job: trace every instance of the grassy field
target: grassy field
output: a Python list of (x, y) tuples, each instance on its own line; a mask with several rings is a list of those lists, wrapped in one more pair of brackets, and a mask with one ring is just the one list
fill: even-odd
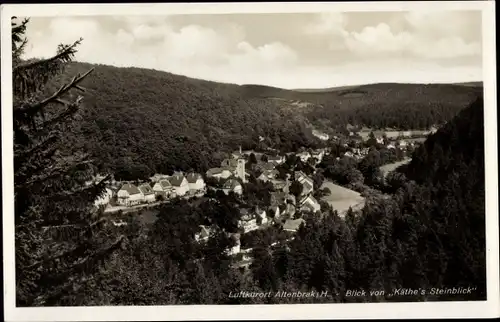
[(327, 202), (335, 210), (342, 216), (348, 211), (349, 207), (352, 207), (353, 210), (357, 210), (361, 209), (364, 205), (365, 199), (357, 192), (343, 187), (333, 183), (333, 182), (326, 180), (321, 187), (321, 189), (326, 188), (330, 189), (331, 194), (322, 198), (322, 200)]

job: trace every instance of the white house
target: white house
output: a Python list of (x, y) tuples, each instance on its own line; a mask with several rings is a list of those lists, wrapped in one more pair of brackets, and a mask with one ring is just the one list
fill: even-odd
[(238, 227), (243, 230), (244, 234), (245, 233), (258, 229), (257, 219), (254, 213), (249, 210), (250, 209), (244, 208), (239, 210), (241, 215), (240, 219), (238, 223)]
[(321, 149), (319, 150), (317, 150), (312, 153), (312, 157), (316, 158), (319, 161), (317, 162), (321, 162), (325, 154), (325, 151)]
[(280, 155), (276, 156), (268, 156), (268, 162), (269, 162), (277, 164), (281, 164), (285, 162), (285, 157), (283, 156), (279, 156)]
[(234, 242), (234, 246), (229, 248), (225, 250), (226, 255), (231, 256), (233, 256), (239, 253), (240, 253), (241, 247), (240, 237), (239, 234), (234, 234), (230, 237)]
[(128, 183), (125, 183), (120, 189), (117, 193), (117, 200), (118, 204), (126, 206), (130, 206), (139, 204), (144, 202), (144, 196), (138, 188), (138, 187), (132, 184)]
[(144, 196), (144, 201), (147, 203), (151, 203), (156, 201), (156, 198), (155, 193), (149, 184), (145, 183), (146, 184), (140, 184), (138, 188), (140, 191)]
[(94, 203), (96, 207), (108, 205), (110, 201), (113, 196), (113, 192), (111, 189), (107, 188), (105, 188), (105, 190), (102, 195), (97, 198)]
[(399, 147), (405, 147), (407, 146), (407, 142), (404, 140), (399, 140), (398, 143)]
[(212, 178), (222, 179), (226, 179), (230, 177), (232, 175), (232, 171), (226, 168), (211, 168), (213, 169), (209, 169), (206, 173), (207, 177)]
[(198, 242), (204, 242), (208, 240), (210, 236), (211, 232), (211, 228), (203, 225), (200, 225), (200, 232), (196, 233), (195, 236), (195, 240)]
[(175, 189), (176, 195), (179, 196), (184, 196), (189, 190), (189, 184), (187, 180), (183, 175), (177, 174), (172, 176), (169, 179), (169, 181)]
[(302, 195), (307, 195), (313, 192), (314, 188), (314, 183), (313, 179), (306, 175), (301, 171), (296, 171), (295, 174), (295, 180), (302, 184), (303, 188)]
[(267, 224), (268, 222), (267, 214), (265, 210), (262, 210), (258, 208), (255, 211), (255, 213), (257, 217), (260, 222), (261, 225)]
[(304, 152), (298, 153), (297, 156), (298, 157), (300, 158), (302, 162), (307, 162), (308, 159), (311, 158), (311, 154), (309, 152), (305, 151)]
[(191, 173), (187, 175), (186, 179), (188, 182), (189, 190), (195, 192), (203, 191), (205, 188), (205, 183), (201, 174), (195, 173)]
[(151, 177), (150, 178), (151, 181), (156, 183), (157, 182), (161, 181), (162, 180), (168, 179), (169, 176), (164, 174), (157, 174), (159, 173), (155, 174)]
[(310, 195), (301, 200), (300, 205), (300, 209), (304, 211), (316, 212), (321, 210), (321, 207), (319, 203), (313, 196)]
[(155, 195), (161, 195), (165, 198), (173, 197), (177, 194), (175, 194), (175, 189), (172, 185), (169, 180), (166, 179), (162, 180), (154, 184), (153, 189)]
[(281, 217), (281, 213), (280, 208), (278, 205), (273, 205), (269, 208), (269, 212), (270, 216), (276, 220), (277, 220)]
[(223, 186), (223, 191), (227, 194), (231, 193), (229, 192), (233, 192), (236, 194), (241, 195), (243, 191), (243, 188), (239, 181), (238, 181), (235, 179), (230, 179), (226, 181)]
[(290, 219), (286, 220), (286, 221), (283, 226), (283, 230), (291, 232), (296, 232), (300, 227), (303, 223), (305, 226), (305, 220), (301, 219), (292, 220)]

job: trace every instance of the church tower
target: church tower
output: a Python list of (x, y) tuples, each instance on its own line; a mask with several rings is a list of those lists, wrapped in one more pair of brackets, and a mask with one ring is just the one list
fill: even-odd
[(238, 160), (236, 172), (237, 177), (239, 177), (242, 181), (244, 183), (246, 182), (246, 178), (245, 173), (246, 173), (245, 168), (245, 161), (243, 158), (239, 158)]

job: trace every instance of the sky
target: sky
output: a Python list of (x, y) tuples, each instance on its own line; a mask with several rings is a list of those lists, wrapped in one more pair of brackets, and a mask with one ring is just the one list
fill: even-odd
[(125, 67), (139, 67), (160, 70), (196, 78), (236, 84), (260, 84), (292, 89), (301, 88), (319, 88), (385, 82), (426, 83), (444, 83), (478, 81), (482, 80), (482, 52), (481, 11), (448, 11), (432, 12), (415, 11), (411, 12), (348, 12), (244, 14), (195, 14), (187, 15), (32, 17), (27, 28), (28, 44), (24, 58), (45, 58), (54, 55), (59, 43), (72, 43), (80, 37), (84, 39), (74, 59), (78, 61)]

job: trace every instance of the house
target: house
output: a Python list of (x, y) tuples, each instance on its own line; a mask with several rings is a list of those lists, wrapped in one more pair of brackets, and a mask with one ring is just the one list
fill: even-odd
[(232, 173), (229, 169), (225, 168), (211, 168), (206, 172), (206, 176), (210, 178), (225, 179), (229, 178), (232, 174)]
[(208, 240), (212, 231), (211, 228), (203, 225), (200, 225), (200, 232), (196, 233), (194, 237), (197, 242), (204, 242)]
[(236, 159), (240, 159), (244, 157), (244, 154), (242, 150), (241, 146), (240, 146), (238, 151), (233, 152), (232, 154), (232, 158)]
[(269, 208), (269, 214), (272, 218), (276, 220), (280, 219), (281, 215), (281, 210), (279, 206), (280, 205), (271, 205)]
[(144, 183), (146, 184), (140, 184), (138, 188), (140, 191), (144, 196), (144, 201), (147, 203), (151, 203), (156, 201), (156, 198), (155, 193), (151, 187), (148, 183)]
[(289, 218), (293, 218), (296, 212), (296, 208), (295, 203), (287, 203), (284, 210), (281, 215), (283, 216), (287, 216)]
[(318, 162), (321, 162), (325, 154), (325, 151), (323, 150), (315, 150), (317, 151), (313, 151), (312, 156), (314, 158), (318, 160)]
[(197, 192), (202, 191), (204, 190), (206, 186), (203, 178), (201, 174), (195, 173), (191, 173), (187, 175), (186, 180), (188, 181), (189, 191)]
[(292, 220), (290, 219), (286, 220), (283, 226), (283, 230), (291, 232), (295, 232), (304, 224), (305, 226), (305, 220), (301, 219)]
[(270, 180), (274, 179), (279, 175), (279, 171), (274, 169), (270, 170), (264, 170), (261, 175), (260, 174), (258, 178), (256, 178), (262, 181), (266, 182)]
[(296, 180), (303, 185), (303, 188), (302, 195), (307, 195), (313, 192), (314, 188), (314, 181), (310, 177), (306, 175), (301, 171), (296, 171), (295, 174), (295, 180)]
[(172, 176), (169, 179), (169, 181), (175, 189), (175, 192), (177, 196), (184, 196), (189, 190), (189, 184), (187, 180), (183, 175), (177, 174)]
[(255, 165), (255, 169), (263, 172), (270, 171), (275, 169), (275, 165), (272, 163), (268, 163), (262, 162), (264, 163), (259, 163)]
[(107, 188), (105, 188), (105, 190), (102, 195), (97, 198), (94, 202), (94, 204), (96, 207), (103, 206), (107, 206), (113, 196), (113, 192), (111, 189)]
[(239, 181), (235, 179), (231, 178), (224, 183), (223, 187), (223, 191), (227, 194), (230, 194), (228, 193), (232, 192), (236, 194), (241, 195), (243, 191), (243, 188)]
[(158, 182), (153, 186), (153, 190), (156, 196), (160, 195), (166, 198), (176, 197), (175, 189), (172, 185), (168, 179), (163, 179)]
[(313, 130), (312, 133), (313, 135), (321, 140), (326, 141), (329, 139), (329, 135), (316, 130)]
[(303, 211), (316, 212), (321, 210), (321, 207), (319, 203), (313, 196), (309, 195), (305, 197), (300, 201), (300, 209)]
[(311, 154), (309, 152), (305, 151), (300, 153), (299, 152), (296, 156), (303, 162), (307, 162), (311, 157)]
[(286, 202), (287, 193), (280, 191), (276, 192), (271, 192), (270, 197), (270, 202), (272, 206), (275, 206), (284, 205)]
[(268, 162), (271, 163), (277, 164), (277, 165), (281, 164), (285, 162), (285, 157), (283, 156), (268, 156)]
[(241, 250), (241, 246), (240, 235), (238, 234), (234, 234), (230, 235), (230, 240), (231, 238), (235, 245), (225, 250), (226, 255), (231, 256), (237, 255)]
[(138, 187), (133, 184), (127, 183), (123, 185), (117, 193), (117, 200), (118, 204), (126, 206), (130, 206), (139, 204), (144, 202), (144, 196), (138, 188)]
[(156, 183), (157, 182), (161, 181), (162, 180), (168, 179), (169, 176), (168, 175), (160, 174), (156, 173), (158, 174), (155, 174), (151, 177), (150, 178), (151, 181)]
[(241, 215), (240, 219), (238, 223), (238, 227), (243, 230), (243, 233), (245, 233), (258, 229), (257, 218), (254, 212), (247, 208), (244, 208), (240, 209), (240, 215)]
[(259, 221), (261, 225), (264, 225), (268, 223), (268, 221), (267, 214), (265, 210), (262, 210), (258, 208), (255, 211), (256, 217), (257, 215), (258, 223)]
[(238, 165), (238, 159), (226, 159), (221, 162), (221, 167), (224, 168), (236, 168)]
[(288, 193), (289, 189), (289, 184), (288, 180), (285, 180), (273, 179), (269, 181), (272, 183), (274, 190), (279, 191), (283, 191), (287, 193)]

